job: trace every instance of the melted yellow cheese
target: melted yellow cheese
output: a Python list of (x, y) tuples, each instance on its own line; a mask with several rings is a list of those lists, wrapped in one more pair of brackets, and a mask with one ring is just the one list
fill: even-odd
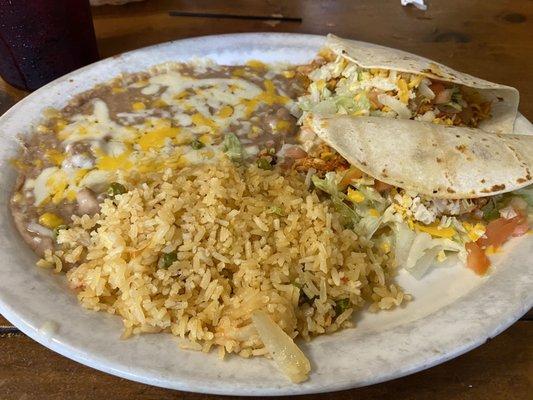
[(131, 149), (126, 149), (123, 153), (117, 156), (111, 155), (103, 155), (97, 153), (98, 157), (96, 163), (97, 168), (101, 170), (107, 171), (111, 171), (119, 169), (126, 170), (131, 169), (132, 165), (133, 165), (130, 159)]
[(365, 200), (365, 196), (359, 190), (351, 189), (353, 188), (348, 188), (347, 198), (352, 202), (357, 204), (362, 202)]
[(418, 231), (427, 233), (434, 237), (448, 238), (449, 239), (453, 237), (456, 233), (455, 229), (451, 227), (439, 227), (437, 222), (430, 225), (426, 225), (415, 223), (414, 222), (414, 226)]
[[(161, 171), (167, 168), (180, 168), (188, 165), (216, 159), (220, 151), (217, 137), (231, 125), (248, 118), (260, 105), (287, 105), (291, 100), (278, 91), (271, 80), (263, 81), (263, 87), (239, 77), (255, 75), (257, 70), (263, 72), (268, 68), (264, 63), (252, 61), (247, 67), (234, 70), (230, 78), (206, 78), (198, 79), (183, 75), (176, 71), (160, 73), (145, 81), (130, 84), (129, 88), (140, 88), (143, 94), (158, 96), (154, 100), (132, 102), (129, 109), (111, 118), (108, 105), (100, 99), (92, 100), (92, 113), (74, 115), (68, 120), (62, 119), (59, 112), (54, 113), (55, 123), (52, 129), (65, 146), (82, 141), (90, 146), (90, 153), (95, 157), (94, 164), (88, 155), (85, 160), (66, 158), (69, 154), (51, 150), (46, 151), (46, 157), (56, 166), (44, 169), (27, 190), (34, 190), (35, 204), (42, 205), (50, 201), (57, 203), (63, 200), (74, 201), (79, 190), (85, 187), (101, 192), (120, 174), (136, 171), (143, 173)], [(290, 127), (289, 121), (278, 121), (274, 131), (287, 131)], [(193, 150), (190, 145), (191, 141), (197, 138), (207, 147), (200, 150)], [(128, 88), (112, 86), (112, 93), (124, 93)], [(251, 133), (259, 135), (262, 130), (252, 125)], [(142, 117), (143, 123), (135, 123), (138, 117)], [(165, 118), (154, 117), (163, 114)]]
[(58, 151), (54, 149), (50, 149), (46, 152), (45, 157), (49, 158), (54, 164), (59, 166), (62, 163), (65, 158), (65, 154)]
[(199, 126), (206, 126), (214, 130), (218, 127), (217, 126), (216, 123), (211, 119), (207, 118), (202, 114), (200, 113), (196, 113), (192, 115), (192, 121), (194, 125)]
[(41, 172), (35, 180), (33, 184), (33, 189), (35, 201), (35, 205), (41, 205), (50, 195), (50, 190), (47, 184), (49, 179), (58, 171), (58, 167), (48, 167), (41, 171)]
[(132, 104), (132, 109), (135, 111), (140, 111), (146, 109), (146, 105), (142, 102), (136, 102)]
[(225, 105), (220, 109), (216, 115), (220, 118), (227, 118), (233, 115), (234, 110), (231, 106), (227, 105)]
[(401, 78), (400, 77), (397, 81), (399, 99), (402, 103), (407, 104), (409, 100), (409, 91), (408, 86), (405, 80)]
[(160, 148), (164, 146), (167, 138), (171, 139), (176, 138), (179, 134), (180, 130), (178, 128), (168, 127), (162, 127), (146, 132), (148, 133), (143, 134), (137, 142), (142, 150), (146, 151), (150, 149), (156, 149)]
[(485, 225), (479, 222), (478, 221), (475, 225), (468, 222), (463, 222), (462, 224), (465, 229), (467, 232), (468, 237), (473, 241), (477, 241), (480, 237), (484, 235), (486, 229)]

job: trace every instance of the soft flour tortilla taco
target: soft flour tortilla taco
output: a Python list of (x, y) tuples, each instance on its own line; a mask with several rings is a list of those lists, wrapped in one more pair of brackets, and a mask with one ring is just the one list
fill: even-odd
[(480, 274), (485, 273), (490, 263), (487, 256), (511, 237), (523, 234), (529, 230), (528, 219), (533, 203), (533, 136), (513, 135), (519, 97), (516, 89), (482, 80), (414, 55), (374, 45), (341, 39), (330, 35), (318, 59), (299, 70), (307, 77), (307, 93), (297, 101), (302, 111), (300, 132), (301, 152), (292, 167), (307, 174), (311, 182), (329, 196), (343, 216), (345, 224), (367, 240), (379, 240), (387, 249), (389, 244), (398, 264), (417, 276), (422, 276), (435, 261), (444, 261), (449, 253), (457, 253), (466, 264)]
[(303, 140), (302, 145), (309, 148), (306, 157), (296, 160), (296, 168), (309, 171), (313, 184), (328, 195), (344, 218), (344, 223), (366, 240), (390, 240), (391, 249), (399, 266), (404, 267), (415, 276), (421, 277), (429, 267), (445, 260), (450, 253), (457, 253), (466, 264), (479, 274), (485, 273), (490, 264), (487, 256), (512, 237), (522, 235), (529, 230), (528, 216), (533, 207), (533, 135), (501, 135), (470, 128), (438, 125), (422, 122), (374, 117), (358, 117), (342, 115), (324, 117), (313, 115), (306, 119), (306, 126), (317, 135), (310, 144)]
[(313, 63), (304, 71), (309, 79), (308, 94), (300, 98), (299, 104), (305, 115), (309, 112), (323, 114), (343, 114), (359, 116), (373, 116), (415, 120), (447, 125), (478, 127), (488, 132), (499, 133), (512, 133), (519, 100), (519, 92), (514, 88), (486, 81), (452, 69), (422, 57), (397, 50), (361, 42), (342, 39), (329, 34), (320, 58)]
[(318, 137), (334, 149), (352, 165), (376, 179), (391, 185), (416, 192), (422, 195), (444, 199), (466, 199), (488, 196), (512, 191), (530, 185), (533, 181), (533, 135), (505, 135), (489, 133), (476, 129), (463, 127), (447, 126), (409, 120), (398, 120), (375, 117), (357, 117), (342, 115), (330, 117), (321, 117), (315, 116), (308, 119), (308, 124)]

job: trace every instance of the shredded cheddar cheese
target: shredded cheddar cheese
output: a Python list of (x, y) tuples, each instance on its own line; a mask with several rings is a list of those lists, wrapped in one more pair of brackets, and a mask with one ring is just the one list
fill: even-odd
[(39, 223), (44, 226), (50, 229), (53, 229), (63, 224), (64, 223), (63, 219), (59, 216), (53, 213), (46, 212), (39, 217)]
[(434, 237), (448, 238), (449, 239), (456, 235), (456, 231), (453, 227), (448, 227), (444, 228), (437, 225), (439, 224), (425, 225), (417, 223), (414, 223), (414, 226), (418, 231), (427, 233)]
[(349, 187), (347, 197), (351, 202), (356, 203), (360, 203), (364, 201), (365, 200), (365, 196), (360, 191), (350, 188)]

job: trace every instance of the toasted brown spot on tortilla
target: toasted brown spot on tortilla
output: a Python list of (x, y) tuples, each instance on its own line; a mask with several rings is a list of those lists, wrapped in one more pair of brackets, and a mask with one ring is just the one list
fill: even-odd
[(455, 193), (455, 189), (454, 191), (452, 188), (448, 188), (445, 190), (449, 193)]
[(461, 152), (464, 153), (466, 149), (466, 146), (464, 145), (458, 145), (460, 146), (456, 146), (456, 149)]
[(484, 178), (480, 180), (481, 183), (485, 183), (486, 181)]
[(493, 192), (503, 190), (505, 189), (505, 184), (502, 184), (498, 185), (493, 185), (490, 190), (491, 191)]
[(442, 159), (438, 157), (436, 159), (437, 163), (441, 163), (442, 161)]
[(518, 178), (517, 181), (517, 183), (521, 184), (522, 183), (526, 182), (527, 180), (523, 178)]

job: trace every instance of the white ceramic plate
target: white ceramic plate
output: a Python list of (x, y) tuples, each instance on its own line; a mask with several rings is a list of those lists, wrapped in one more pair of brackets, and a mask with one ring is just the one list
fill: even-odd
[[(119, 340), (122, 326), (119, 317), (86, 311), (79, 306), (74, 294), (66, 288), (63, 277), (35, 267), (36, 258), (18, 236), (8, 211), (8, 198), (16, 175), (8, 162), (17, 152), (16, 134), (30, 131), (37, 122), (44, 107), (62, 107), (74, 95), (123, 72), (136, 72), (161, 62), (187, 60), (194, 56), (207, 56), (219, 63), (238, 64), (249, 59), (302, 63), (310, 60), (324, 41), (324, 37), (292, 34), (239, 34), (206, 37), (177, 41), (135, 51), (102, 61), (67, 75), (35, 92), (16, 105), (0, 119), (0, 181), (1, 187), (0, 212), (0, 312), (27, 335), (52, 350), (91, 367), (129, 379), (163, 387), (199, 392), (240, 395), (268, 395), (297, 394), (330, 391), (372, 384), (406, 375), (440, 363), (474, 348), (508, 327), (533, 305), (533, 279), (529, 268), (533, 251), (533, 235), (528, 235), (507, 245), (504, 252), (495, 257), (494, 273), (481, 279), (460, 265), (436, 269), (422, 281), (418, 281), (401, 272), (398, 281), (415, 299), (403, 309), (375, 314), (358, 313), (357, 328), (318, 338), (302, 346), (312, 363), (312, 373), (308, 381), (299, 385), (290, 384), (270, 360), (233, 357), (221, 362), (216, 355), (180, 350), (171, 334), (147, 335), (126, 340)], [(518, 124), (521, 132), (533, 131), (531, 124), (521, 116)], [(50, 330), (50, 321), (58, 328)]]

